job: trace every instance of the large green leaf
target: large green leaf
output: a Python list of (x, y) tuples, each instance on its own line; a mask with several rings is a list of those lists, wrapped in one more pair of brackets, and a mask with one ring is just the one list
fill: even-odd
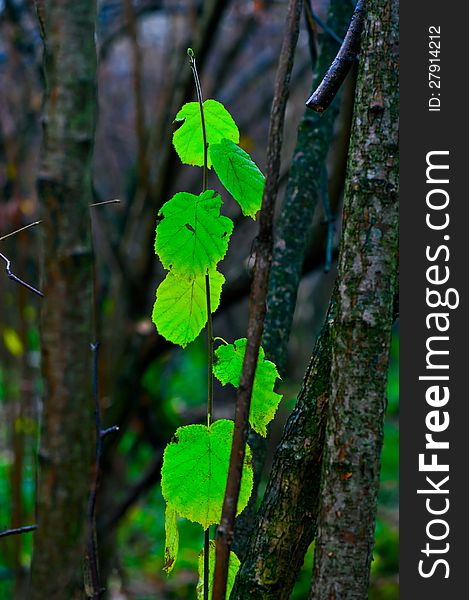
[(230, 236), (233, 229), (233, 223), (229, 218), (220, 215), (220, 208), (223, 203), (220, 196), (211, 189), (198, 196), (185, 192), (176, 193), (173, 198), (164, 204), (159, 214), (165, 216), (157, 227), (155, 249), (166, 269), (171, 269), (178, 275), (190, 277), (206, 274), (207, 269), (215, 268), (218, 262), (223, 259), (226, 253)]
[[(201, 524), (204, 529), (220, 521), (227, 478), (234, 423), (228, 420), (218, 420), (209, 426), (197, 424), (178, 428), (173, 441), (165, 448), (162, 472), (162, 490), (165, 500), (177, 510), (178, 514), (190, 520)], [(252, 491), (253, 477), (250, 451), (247, 447), (237, 511), (239, 514), (246, 506)]]
[[(230, 551), (230, 556), (229, 560), (226, 598), (229, 598), (234, 585), (235, 579), (240, 567), (240, 560), (234, 552)], [(203, 548), (198, 557), (198, 570), (199, 578), (197, 586), (197, 600), (203, 600), (204, 596), (204, 550)], [(209, 598), (212, 599), (213, 587), (213, 577), (215, 565), (216, 542), (211, 539), (209, 547)]]
[[(178, 276), (172, 272), (169, 272), (158, 288), (156, 294), (156, 299), (153, 310), (152, 318), (160, 334), (168, 340), (184, 347), (197, 337), (207, 322), (206, 289), (205, 276), (201, 275), (190, 279)], [(209, 271), (211, 306), (212, 313), (218, 308), (222, 286), (225, 280), (224, 276), (216, 270)]]
[[(249, 420), (252, 428), (261, 435), (265, 437), (267, 433), (266, 426), (274, 417), (282, 396), (273, 391), (276, 380), (280, 376), (274, 363), (265, 359), (265, 353), (261, 346), (259, 353), (253, 388)], [(215, 352), (215, 358), (213, 372), (223, 385), (229, 383), (236, 387), (239, 385), (247, 342), (246, 338), (236, 340), (233, 344), (221, 345)]]
[[(199, 104), (195, 102), (189, 102), (184, 105), (176, 115), (175, 121), (183, 121), (183, 124), (173, 133), (173, 144), (182, 162), (189, 165), (204, 166), (204, 150), (202, 124)], [(225, 138), (237, 143), (239, 142), (239, 131), (232, 117), (222, 104), (210, 98), (203, 103), (207, 140), (207, 145), (216, 144)], [(208, 167), (212, 166), (209, 155), (208, 160)]]
[(223, 139), (220, 143), (209, 146), (209, 153), (214, 169), (222, 184), (239, 204), (244, 215), (254, 217), (261, 207), (265, 179), (262, 173), (247, 153), (229, 139)]
[(172, 505), (167, 504), (165, 510), (165, 548), (164, 569), (167, 573), (171, 572), (174, 567), (177, 558), (179, 543), (179, 534), (177, 526), (177, 512)]

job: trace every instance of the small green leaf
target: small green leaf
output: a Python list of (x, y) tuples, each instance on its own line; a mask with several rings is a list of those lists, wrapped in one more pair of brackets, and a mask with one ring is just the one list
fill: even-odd
[(165, 556), (163, 569), (168, 573), (170, 573), (174, 567), (175, 563), (177, 559), (179, 543), (179, 534), (177, 526), (177, 512), (171, 504), (167, 504), (165, 510)]
[[(173, 144), (182, 162), (189, 165), (204, 166), (204, 150), (202, 124), (199, 104), (195, 102), (190, 102), (185, 104), (177, 114), (174, 121), (185, 121), (173, 134)], [(210, 98), (203, 103), (207, 140), (208, 146), (219, 143), (224, 137), (236, 143), (239, 143), (239, 131), (232, 117), (222, 104)], [(210, 156), (208, 158), (208, 166), (211, 166)]]
[(222, 184), (239, 204), (244, 215), (254, 218), (261, 207), (265, 179), (263, 174), (245, 151), (228, 139), (223, 139), (220, 143), (209, 146), (209, 155), (215, 171)]
[[(234, 552), (230, 551), (230, 556), (229, 560), (226, 598), (229, 598), (234, 585), (235, 579), (240, 567), (240, 560)], [(214, 540), (210, 540), (209, 553), (209, 598), (212, 599), (213, 587), (213, 577), (215, 566), (216, 543)], [(203, 600), (204, 594), (204, 549), (202, 549), (198, 558), (198, 570), (199, 578), (197, 586), (197, 600)]]
[[(252, 428), (264, 438), (267, 434), (266, 426), (274, 417), (282, 396), (273, 391), (276, 380), (280, 376), (274, 363), (265, 359), (265, 353), (261, 346), (259, 354), (253, 388), (249, 420)], [(235, 340), (234, 344), (222, 345), (215, 351), (215, 361), (213, 370), (214, 374), (224, 386), (229, 383), (235, 387), (239, 385), (247, 342), (246, 338)]]
[[(172, 505), (180, 516), (201, 524), (204, 529), (220, 521), (227, 478), (234, 423), (228, 420), (218, 420), (209, 426), (196, 424), (178, 428), (174, 440), (165, 448), (162, 471), (162, 492), (166, 502)], [(246, 506), (252, 491), (253, 477), (250, 451), (247, 447), (238, 506), (238, 515)]]
[(209, 190), (198, 196), (185, 192), (176, 193), (173, 198), (164, 204), (159, 213), (165, 217), (157, 226), (155, 249), (166, 269), (172, 269), (177, 275), (189, 277), (205, 274), (208, 269), (215, 268), (218, 262), (223, 259), (226, 253), (230, 236), (233, 229), (233, 223), (229, 218), (220, 215), (220, 208), (223, 203), (220, 196), (213, 191)]
[[(190, 279), (179, 277), (173, 272), (169, 272), (158, 288), (156, 294), (156, 299), (153, 310), (152, 319), (161, 335), (170, 341), (184, 347), (197, 337), (207, 322), (206, 292), (205, 275), (201, 275)], [(209, 272), (211, 297), (211, 309), (213, 313), (219, 306), (221, 291), (225, 278), (220, 272), (213, 270)]]

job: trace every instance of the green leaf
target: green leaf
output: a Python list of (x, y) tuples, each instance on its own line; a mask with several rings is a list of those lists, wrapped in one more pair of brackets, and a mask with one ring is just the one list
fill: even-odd
[[(226, 598), (229, 598), (238, 572), (241, 564), (239, 559), (234, 552), (230, 551), (230, 556), (229, 560)], [(210, 540), (209, 551), (209, 598), (212, 599), (213, 587), (213, 579), (215, 564), (216, 543), (214, 540)], [(204, 549), (202, 549), (198, 558), (198, 570), (199, 578), (197, 586), (197, 600), (203, 600), (204, 594)]]
[[(205, 274), (190, 279), (179, 277), (173, 272), (169, 272), (158, 288), (156, 294), (156, 299), (153, 310), (152, 319), (156, 326), (159, 333), (168, 340), (184, 347), (197, 337), (207, 322)], [(209, 272), (211, 297), (211, 309), (213, 313), (219, 306), (221, 291), (225, 278), (220, 272), (213, 270)]]
[[(180, 516), (201, 524), (204, 529), (220, 521), (227, 478), (234, 423), (228, 420), (218, 420), (209, 426), (196, 424), (178, 428), (174, 440), (165, 448), (162, 471), (162, 492), (165, 500), (175, 508)], [(238, 515), (246, 506), (252, 491), (253, 477), (251, 453), (247, 446), (238, 505)]]
[[(204, 166), (204, 150), (202, 125), (199, 102), (189, 102), (183, 106), (176, 116), (175, 121), (185, 121), (173, 134), (173, 144), (182, 162), (189, 165)], [(203, 103), (207, 140), (208, 146), (219, 143), (224, 137), (236, 143), (239, 143), (239, 131), (232, 117), (222, 104), (210, 98)], [(208, 158), (208, 166), (211, 166), (210, 156)]]
[(220, 196), (211, 189), (198, 196), (185, 192), (176, 193), (173, 198), (164, 204), (159, 213), (165, 217), (157, 226), (155, 249), (166, 269), (171, 269), (178, 275), (190, 277), (206, 274), (207, 269), (215, 268), (218, 262), (223, 259), (226, 253), (230, 236), (233, 229), (233, 223), (229, 218), (220, 215), (220, 208), (223, 203)]
[(177, 526), (177, 512), (172, 505), (167, 504), (165, 510), (165, 556), (163, 569), (168, 573), (170, 573), (174, 567), (178, 555), (179, 539), (179, 534)]
[(261, 207), (265, 179), (263, 174), (245, 151), (228, 139), (223, 139), (220, 143), (209, 146), (209, 153), (214, 169), (222, 184), (239, 204), (244, 215), (254, 218)]
[[(259, 354), (254, 382), (249, 419), (251, 426), (256, 432), (265, 437), (267, 433), (266, 426), (274, 417), (282, 396), (273, 391), (276, 380), (280, 376), (274, 363), (265, 359), (265, 353), (261, 346)], [(214, 374), (224, 386), (229, 383), (235, 387), (239, 385), (247, 342), (246, 338), (236, 340), (233, 344), (222, 345), (215, 350)]]

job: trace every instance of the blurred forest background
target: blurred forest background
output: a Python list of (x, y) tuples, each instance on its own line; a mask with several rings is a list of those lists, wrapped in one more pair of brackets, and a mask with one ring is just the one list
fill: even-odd
[[(201, 21), (199, 0), (99, 0), (97, 28), (99, 109), (93, 169), (95, 202), (117, 199), (121, 202), (92, 208), (93, 237), (95, 245), (101, 394), (106, 423), (120, 426), (119, 434), (106, 441), (98, 511), (98, 530), (112, 599), (183, 599), (195, 597), (197, 555), (202, 543), (202, 529), (186, 521), (181, 522), (180, 558), (170, 578), (163, 573), (164, 535), (164, 504), (159, 485), (162, 451), (178, 426), (205, 419), (205, 341), (201, 338), (181, 352), (157, 335), (150, 316), (156, 287), (164, 273), (152, 249), (157, 208), (178, 189), (199, 193), (200, 170), (180, 166), (171, 149), (172, 121), (182, 101), (195, 98), (185, 49), (190, 45), (197, 49), (204, 96), (224, 102), (240, 126), (241, 142), (263, 171), (273, 85), (284, 25), (286, 4), (285, 0), (239, 0), (231, 2), (206, 1), (209, 22)], [(39, 299), (7, 279), (0, 262), (0, 530), (34, 522), (35, 483), (41, 398), (38, 319)], [(27, 0), (0, 0), (0, 237), (38, 218), (36, 187), (41, 136), (41, 114), (43, 94), (42, 43), (34, 3)], [(333, 133), (327, 156), (327, 177), (320, 197), (309, 229), (310, 235), (289, 344), (287, 366), (280, 390), (285, 396), (270, 430), (269, 458), (279, 440), (286, 419), (293, 406), (332, 292), (340, 228), (340, 213), (354, 86), (353, 73), (336, 103)], [(399, 336), (396, 328), (393, 338), (378, 514), (370, 599), (383, 600), (398, 598), (398, 425), (399, 403), (398, 368)], [(307, 5), (295, 61), (285, 132), (279, 204), (283, 198), (306, 99), (310, 92), (320, 46), (326, 40), (336, 52), (345, 30), (327, 32), (317, 23), (327, 21), (329, 0), (315, 0)], [(257, 224), (241, 216), (237, 203), (227, 201), (226, 212), (237, 224), (223, 269), (227, 280), (214, 324), (215, 335), (233, 339), (245, 336), (252, 250)], [(23, 598), (31, 558), (32, 534), (0, 539), (0, 598)], [(0, 243), (0, 251), (10, 258), (18, 275), (39, 288), (37, 226)], [(215, 418), (233, 418), (234, 391), (216, 384)], [(310, 584), (313, 550), (311, 546), (292, 599), (306, 599)], [(268, 458), (261, 489), (270, 467)], [(321, 136), (321, 121), (317, 120), (317, 135)]]

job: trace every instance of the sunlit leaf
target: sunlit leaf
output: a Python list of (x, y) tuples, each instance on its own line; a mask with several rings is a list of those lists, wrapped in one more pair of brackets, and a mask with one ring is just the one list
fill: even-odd
[[(183, 124), (173, 133), (173, 144), (182, 162), (189, 165), (204, 166), (204, 150), (202, 124), (199, 103), (190, 101), (183, 106), (176, 116), (175, 121), (183, 121)], [(232, 117), (222, 104), (210, 98), (203, 103), (206, 128), (207, 145), (216, 144), (225, 138), (237, 143), (239, 142), (239, 131)], [(210, 156), (208, 156), (208, 166), (211, 166)]]
[(178, 275), (190, 277), (206, 274), (207, 269), (215, 268), (218, 262), (225, 256), (233, 227), (233, 223), (229, 218), (220, 215), (220, 208), (223, 203), (220, 196), (213, 191), (209, 190), (198, 196), (185, 192), (178, 193), (162, 207), (159, 214), (164, 217), (157, 227), (155, 249), (166, 269), (171, 269)]
[[(267, 433), (266, 426), (274, 417), (282, 396), (273, 391), (276, 380), (280, 376), (274, 363), (265, 359), (265, 353), (261, 346), (259, 354), (253, 388), (249, 420), (252, 428), (261, 435), (265, 437)], [(223, 385), (229, 383), (236, 387), (239, 385), (247, 342), (246, 338), (236, 340), (233, 344), (221, 345), (215, 352), (214, 374)]]
[(228, 139), (223, 139), (220, 143), (209, 146), (209, 153), (214, 169), (222, 184), (239, 204), (244, 215), (254, 217), (261, 207), (265, 179), (263, 174), (245, 151)]
[[(176, 276), (173, 272), (169, 272), (158, 288), (156, 294), (156, 299), (153, 310), (152, 318), (160, 334), (168, 340), (184, 347), (197, 337), (207, 322), (206, 286), (204, 274), (190, 279)], [(219, 306), (221, 291), (225, 278), (220, 272), (213, 270), (209, 272), (210, 285), (211, 309), (213, 313)]]
[[(240, 567), (240, 561), (234, 552), (230, 551), (227, 583), (226, 598), (230, 598), (231, 591), (234, 585), (235, 579)], [(204, 596), (204, 549), (202, 549), (198, 558), (198, 570), (199, 578), (197, 586), (197, 600), (203, 600)], [(212, 599), (213, 587), (213, 577), (215, 566), (216, 541), (211, 540), (209, 550), (209, 598)]]
[[(202, 525), (204, 529), (220, 521), (227, 478), (234, 423), (228, 420), (218, 420), (209, 426), (196, 424), (178, 428), (173, 441), (165, 448), (162, 472), (162, 491), (166, 502), (172, 505), (179, 515)], [(253, 476), (250, 451), (247, 447), (237, 513), (241, 512), (247, 505), (252, 490)]]
[(177, 559), (179, 543), (179, 534), (177, 524), (177, 512), (172, 505), (167, 504), (165, 510), (165, 556), (163, 569), (168, 573), (170, 573), (174, 567), (175, 563)]

